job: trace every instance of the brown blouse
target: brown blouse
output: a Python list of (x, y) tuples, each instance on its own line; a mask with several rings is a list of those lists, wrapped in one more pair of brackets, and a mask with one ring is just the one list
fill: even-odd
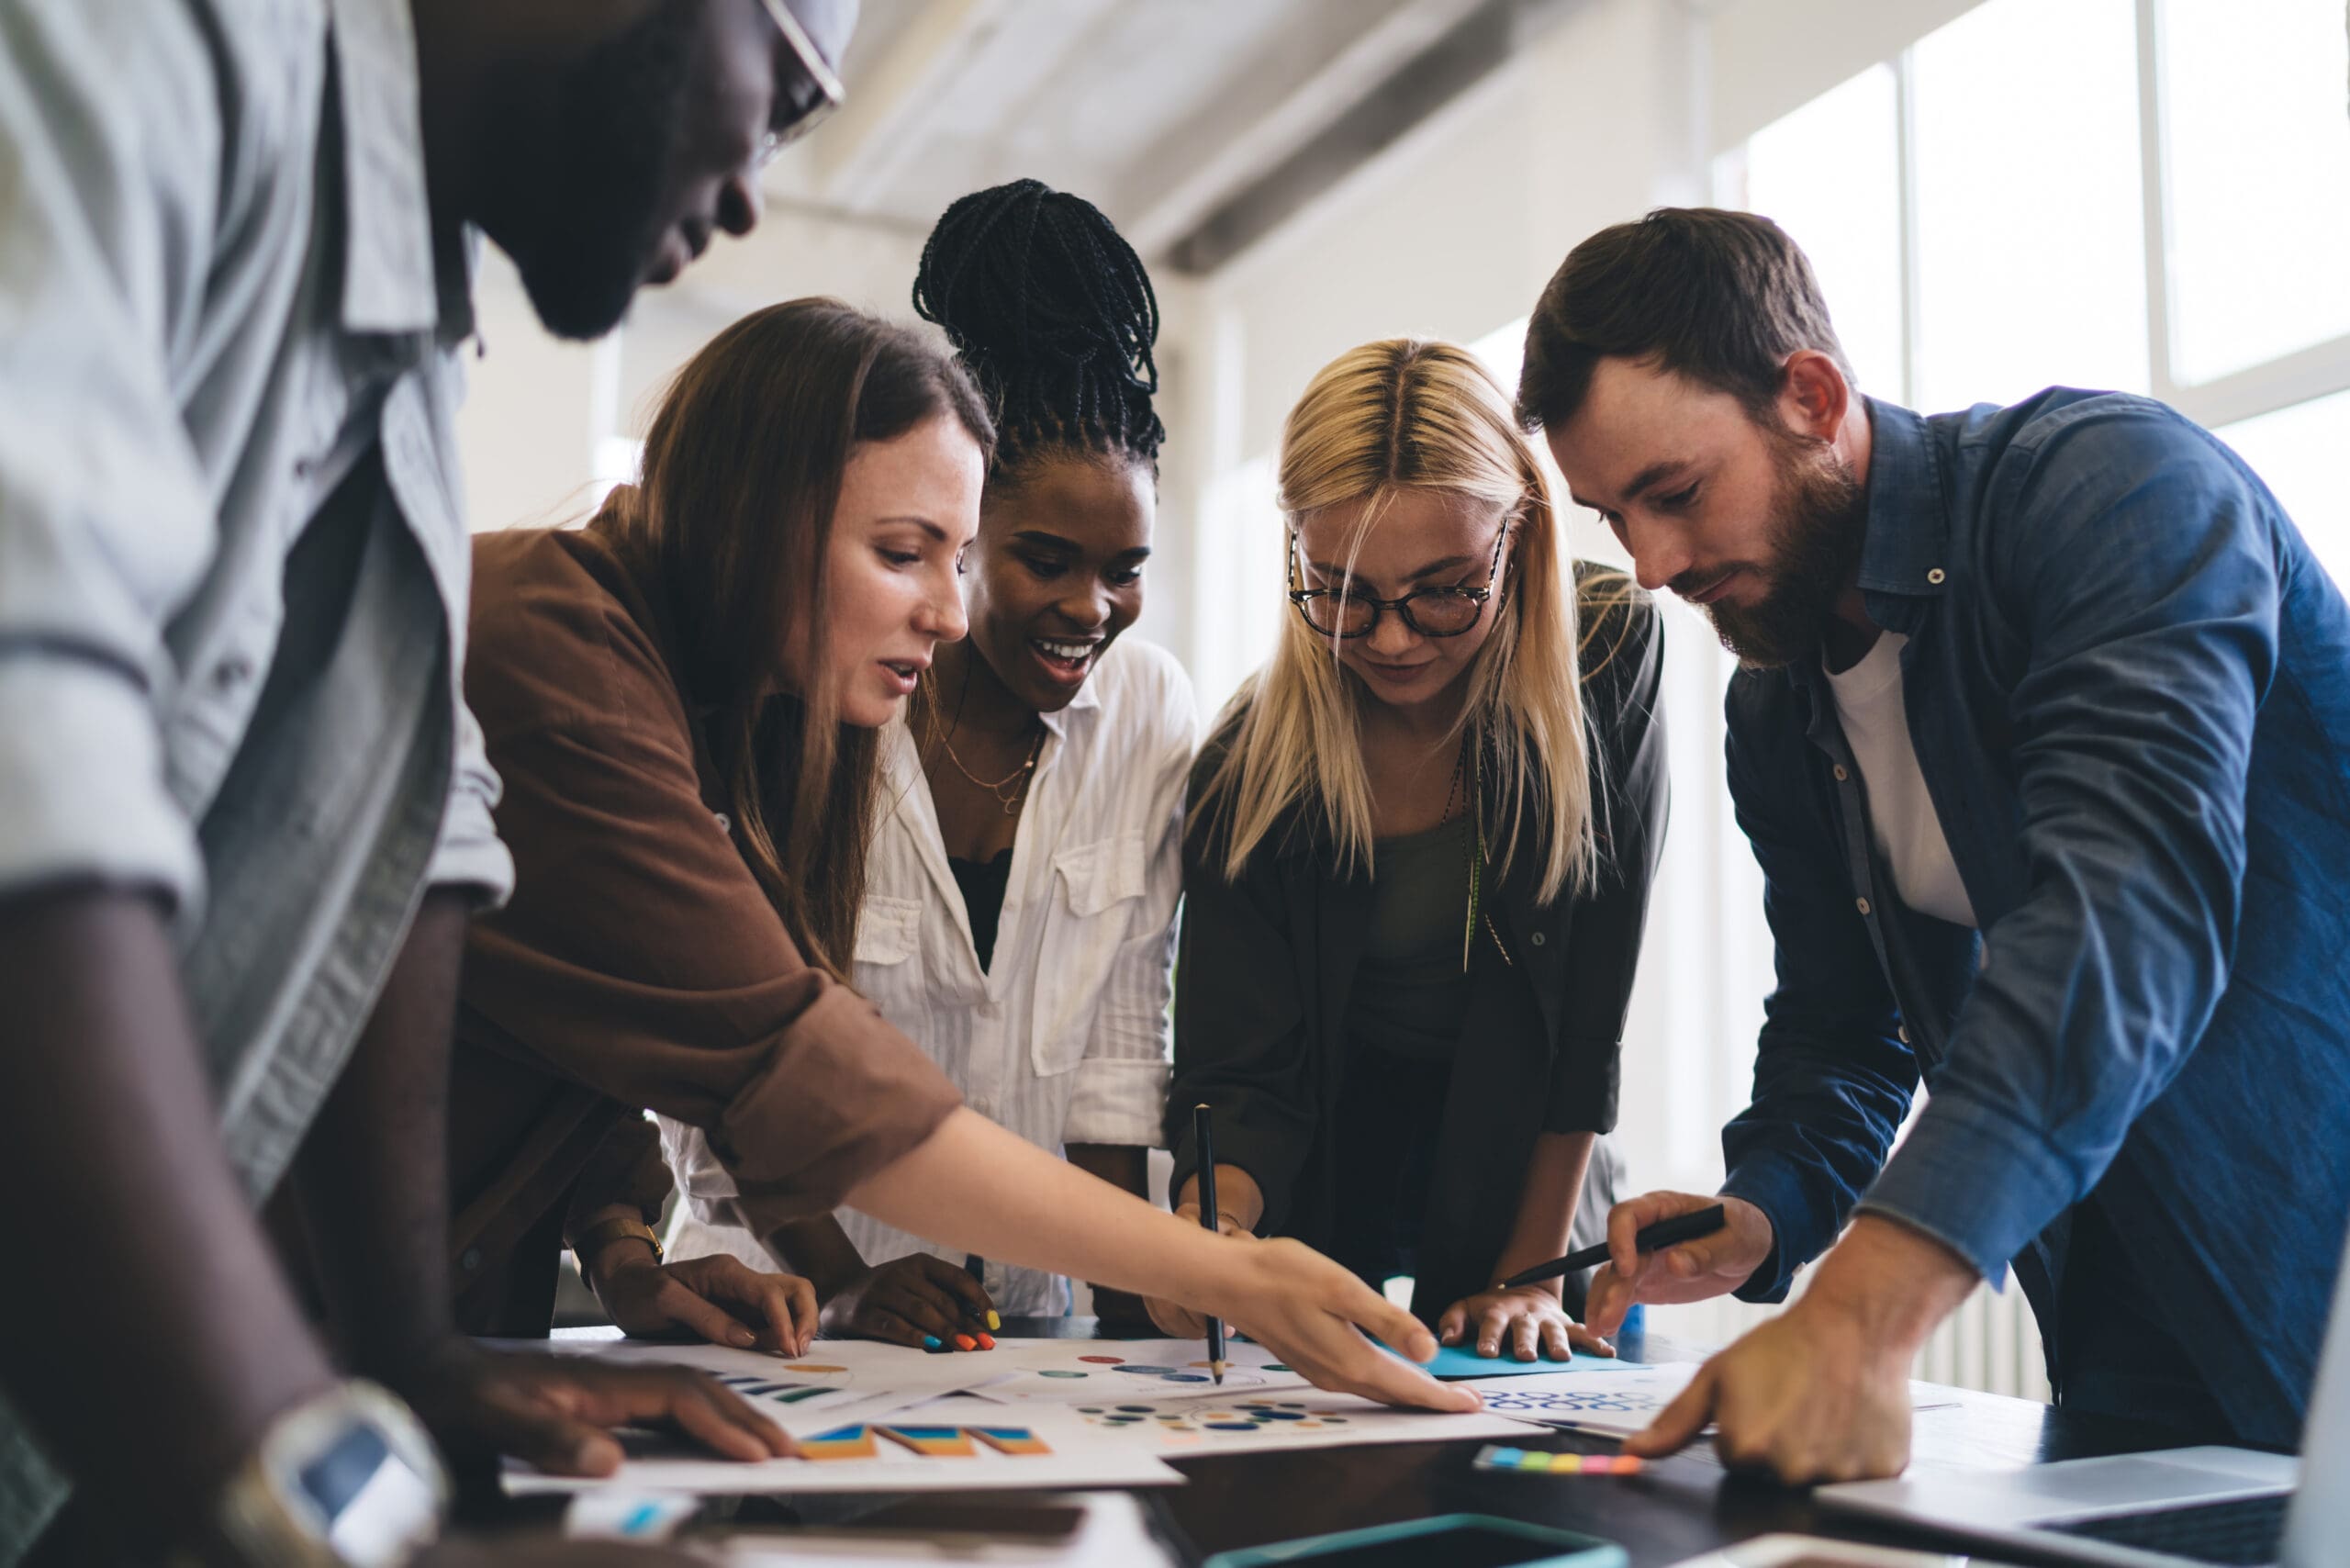
[(451, 1092), (452, 1243), (461, 1327), (476, 1333), (543, 1333), (570, 1195), (590, 1164), (643, 1171), (639, 1201), (656, 1204), (643, 1109), (702, 1127), (739, 1184), (741, 1217), (756, 1234), (835, 1208), (852, 1188), (923, 1141), (960, 1102), (949, 1081), (868, 1002), (806, 962), (735, 847), (676, 677), (675, 644), (649, 574), (595, 529), (510, 531), (476, 539), (466, 694), (504, 787), (496, 823), (515, 859), (518, 890), (507, 906), (475, 922), (467, 949)]

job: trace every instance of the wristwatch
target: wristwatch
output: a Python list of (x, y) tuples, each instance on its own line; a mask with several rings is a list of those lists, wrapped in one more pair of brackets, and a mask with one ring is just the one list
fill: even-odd
[(406, 1405), (375, 1383), (354, 1379), (280, 1417), (224, 1490), (215, 1524), (233, 1562), (252, 1568), (400, 1568), (438, 1538), (449, 1504), (450, 1482), (427, 1433)]

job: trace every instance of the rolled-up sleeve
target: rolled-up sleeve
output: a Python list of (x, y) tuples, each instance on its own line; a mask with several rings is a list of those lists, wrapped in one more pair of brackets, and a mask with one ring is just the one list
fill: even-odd
[[(617, 1100), (702, 1129), (733, 1180), (742, 1217), (758, 1233), (836, 1208), (853, 1188), (922, 1143), (960, 1103), (940, 1070), (867, 1001), (808, 963), (700, 792), (683, 713), (655, 654), (622, 633), (498, 607), (521, 622), (486, 639), (479, 598), (467, 684), (505, 790), (497, 822), (517, 864), (516, 892), (504, 909), (476, 921), (465, 964), (464, 1031), (478, 1044), (520, 1057)], [(560, 715), (557, 722), (528, 723), (531, 713)]]
[(2246, 786), (2255, 719), (2277, 668), (2281, 587), (2261, 495), (2214, 441), (2154, 404), (2125, 404), (2065, 422), (2012, 452), (1994, 476), (1993, 513), (2000, 521), (1985, 586), (2031, 650), (2009, 704), (2027, 890), (1987, 930), (1982, 971), (1957, 1015), (1932, 1098), (1863, 1204), (1940, 1237), (1993, 1281), (2040, 1228), (2094, 1188), (2142, 1111), (2170, 1084), (2197, 1044), (2227, 982), (2244, 890)]
[(502, 791), (498, 776), (488, 761), (481, 727), (462, 701), (457, 708), (457, 743), (446, 810), (429, 870), (430, 885), (467, 890), (477, 906), (493, 907), (502, 904), (511, 893), (514, 877), (512, 857), (498, 834), (494, 813)]
[(1066, 1143), (1158, 1147), (1170, 1069), (1170, 1011), (1178, 906), (1181, 896), (1184, 795), (1195, 743), (1195, 721), (1190, 685), (1169, 659), (1135, 760), (1147, 769), (1152, 837), (1143, 894), (1113, 963), (1093, 1032), (1077, 1071), (1063, 1132)]
[[(216, 514), (173, 396), (164, 346), (200, 307), (218, 201), (219, 117), (207, 72), (185, 67), (207, 58), (186, 17), (56, 4), (0, 8), (0, 897), (52, 882), (88, 879), (155, 890), (186, 911), (201, 897), (201, 864), (191, 823), (169, 790), (156, 715), (173, 681), (163, 625), (194, 591), (216, 547)], [(126, 120), (120, 106), (135, 99), (142, 112)], [(168, 124), (171, 148), (154, 140)]]
[(1575, 902), (1564, 967), (1564, 1008), (1543, 1124), (1543, 1130), (1562, 1133), (1611, 1131), (1617, 1119), (1622, 1034), (1634, 984), (1653, 877), (1663, 846), (1669, 810), (1666, 734), (1662, 710), (1663, 648), (1662, 616), (1653, 602), (1641, 594), (1605, 607), (1585, 634), (1584, 708), (1589, 716), (1591, 790), (1596, 863), (1591, 883)]

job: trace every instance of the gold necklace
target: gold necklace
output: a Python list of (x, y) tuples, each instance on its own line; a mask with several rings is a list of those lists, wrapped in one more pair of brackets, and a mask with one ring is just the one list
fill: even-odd
[(1473, 817), (1467, 847), (1468, 894), (1462, 951), (1462, 971), (1467, 974), (1480, 915), (1506, 967), (1516, 967), (1483, 901), (1482, 871), (1486, 854), (1482, 809), (1482, 749), (1477, 751), (1472, 764), (1471, 734), (1465, 733), (1441, 822), (1451, 820), (1455, 799), (1461, 799)]
[(1040, 756), (1046, 733), (1041, 723), (1024, 760), (1002, 778), (991, 783), (977, 777), (962, 762), (945, 732), (939, 732), (938, 738), (955, 768), (975, 786), (990, 793), (999, 802), (1007, 817), (1016, 814)]

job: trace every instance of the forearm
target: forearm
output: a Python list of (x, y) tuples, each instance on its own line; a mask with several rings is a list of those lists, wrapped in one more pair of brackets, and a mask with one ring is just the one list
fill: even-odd
[(1981, 1283), (1981, 1277), (1963, 1257), (1928, 1234), (1889, 1217), (1865, 1213), (1854, 1220), (1841, 1241), (1824, 1256), (1798, 1304), (1808, 1313), (1827, 1315), (1851, 1329), (1849, 1343), (1905, 1366), (1935, 1328)]
[(361, 1039), (303, 1147), (295, 1172), (301, 1208), (339, 1341), (354, 1369), (391, 1381), (453, 1332), (447, 1264), (447, 1098), (452, 1030), (467, 913), (463, 896), (452, 889), (428, 892)]
[(1081, 1170), (1141, 1199), (1147, 1196), (1147, 1149), (1137, 1146), (1080, 1143), (1069, 1145), (1065, 1150), (1069, 1162)]
[(593, 1239), (610, 1222), (643, 1223), (643, 1211), (633, 1204), (615, 1203), (575, 1213), (568, 1244), (572, 1249), (582, 1278), (610, 1314), (612, 1305), (606, 1288), (615, 1272), (632, 1266), (660, 1262), (654, 1244), (640, 1234), (614, 1234), (605, 1240)]
[(921, 1145), (855, 1189), (849, 1204), (898, 1227), (959, 1249), (1140, 1294), (1214, 1307), (1229, 1243), (1098, 1180), (967, 1109), (957, 1109)]
[(765, 1238), (766, 1247), (787, 1270), (811, 1281), (820, 1303), (828, 1301), (867, 1269), (865, 1260), (834, 1215), (826, 1215), (778, 1227)]
[[(1255, 1180), (1243, 1169), (1219, 1161), (1215, 1165), (1216, 1194), (1219, 1215), (1235, 1222), (1242, 1230), (1253, 1233), (1263, 1216), (1265, 1205), (1264, 1194)], [(1200, 1182), (1196, 1175), (1187, 1179), (1173, 1198), (1174, 1207), (1200, 1204)]]
[(9, 1018), (7, 1048), (0, 1051), (0, 1181), (41, 1201), (21, 1205), (15, 1238), (23, 1257), (58, 1260), (60, 1268), (29, 1272), (0, 1297), (0, 1382), (57, 1462), (81, 1484), (176, 1534), (194, 1528), (227, 1476), (280, 1413), (330, 1386), (334, 1375), (286, 1286), (226, 1154), (186, 1009), (172, 942), (153, 904), (133, 893), (81, 888), (0, 903), (0, 1014)]
[[(1538, 1135), (1528, 1168), (1512, 1230), (1492, 1272), (1496, 1282), (1523, 1270), (1558, 1258), (1569, 1251), (1569, 1238), (1596, 1134), (1586, 1132), (1571, 1134), (1546, 1132)], [(1555, 1282), (1545, 1287), (1555, 1292), (1560, 1288)]]

